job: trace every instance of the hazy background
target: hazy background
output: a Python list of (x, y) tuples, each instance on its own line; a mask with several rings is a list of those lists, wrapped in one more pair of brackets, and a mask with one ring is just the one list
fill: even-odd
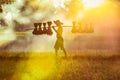
[[(55, 34), (55, 33), (51, 36), (46, 35), (42, 35), (38, 36), (32, 35), (32, 30), (28, 30), (34, 27), (32, 23), (39, 22), (44, 22), (57, 20), (57, 19), (61, 20), (64, 24), (64, 26), (72, 26), (72, 21), (83, 21), (83, 23), (92, 22), (94, 23), (94, 28), (95, 32), (93, 33), (85, 33), (73, 34), (71, 31), (72, 28), (64, 28), (63, 37), (64, 35), (65, 46), (68, 52), (69, 51), (97, 51), (95, 50), (104, 51), (115, 51), (119, 52), (120, 50), (120, 21), (120, 1), (118, 0), (96, 0), (98, 1), (93, 0), (90, 2), (86, 0), (16, 0), (6, 4), (7, 0), (1, 0), (0, 2), (2, 11), (0, 14), (0, 42), (0, 51), (15, 52), (33, 52), (31, 51), (38, 52), (49, 52), (54, 51), (54, 44), (56, 39)], [(25, 32), (25, 34), (21, 33)], [(51, 24), (54, 25), (56, 24)]]

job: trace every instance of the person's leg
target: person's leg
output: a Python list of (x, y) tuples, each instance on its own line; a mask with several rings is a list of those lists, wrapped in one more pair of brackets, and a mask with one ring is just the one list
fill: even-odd
[(65, 55), (66, 58), (67, 56), (67, 54), (65, 48), (63, 47), (62, 49)]
[(58, 43), (57, 40), (54, 47), (55, 51), (55, 55), (57, 56), (58, 50)]
[(58, 49), (55, 49), (55, 51), (56, 57), (58, 53)]

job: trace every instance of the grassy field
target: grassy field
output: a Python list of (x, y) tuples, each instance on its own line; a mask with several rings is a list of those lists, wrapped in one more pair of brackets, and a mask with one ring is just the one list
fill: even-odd
[(78, 53), (69, 53), (68, 57), (66, 59), (62, 53), (57, 56), (57, 57), (52, 53), (14, 53), (15, 54), (9, 53), (0, 53), (0, 80), (120, 80), (120, 57), (119, 53), (105, 53), (101, 52), (95, 53), (82, 52)]

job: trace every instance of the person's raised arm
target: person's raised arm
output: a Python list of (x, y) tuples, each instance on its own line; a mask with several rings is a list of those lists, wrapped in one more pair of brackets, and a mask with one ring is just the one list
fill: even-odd
[(52, 26), (53, 30), (57, 33), (57, 31), (54, 26)]

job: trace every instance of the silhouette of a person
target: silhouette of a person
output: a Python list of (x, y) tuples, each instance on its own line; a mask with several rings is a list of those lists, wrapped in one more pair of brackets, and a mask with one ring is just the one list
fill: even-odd
[(61, 51), (62, 49), (65, 55), (66, 56), (67, 56), (66, 51), (64, 47), (64, 40), (62, 35), (63, 29), (62, 24), (64, 23), (62, 23), (58, 20), (57, 20), (53, 22), (57, 25), (55, 26), (59, 26), (58, 27), (57, 31), (53, 25), (53, 29), (56, 33), (57, 40), (56, 41), (54, 46), (56, 55), (57, 56), (58, 51), (61, 47)]

